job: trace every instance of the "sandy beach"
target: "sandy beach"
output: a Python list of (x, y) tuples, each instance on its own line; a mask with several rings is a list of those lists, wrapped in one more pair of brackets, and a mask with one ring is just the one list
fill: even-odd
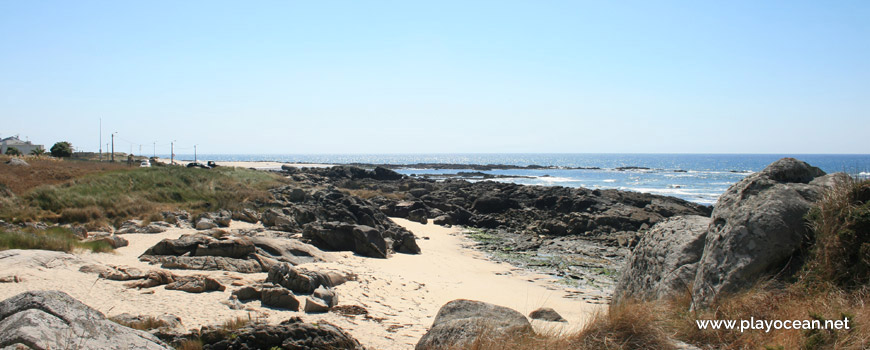
[[(554, 284), (547, 276), (530, 273), (505, 264), (487, 260), (484, 254), (469, 247), (472, 243), (456, 228), (420, 224), (401, 219), (392, 219), (419, 237), (418, 241), (423, 253), (419, 255), (396, 254), (388, 259), (377, 259), (362, 257), (349, 252), (327, 252), (330, 261), (302, 265), (310, 268), (342, 270), (354, 273), (357, 279), (336, 287), (340, 305), (360, 305), (368, 310), (370, 318), (344, 316), (333, 313), (311, 314), (262, 307), (259, 301), (247, 302), (243, 310), (232, 310), (225, 303), (236, 286), (264, 280), (266, 273), (246, 274), (218, 271), (171, 270), (176, 274), (206, 274), (219, 280), (228, 287), (226, 291), (195, 294), (158, 287), (140, 290), (126, 288), (123, 282), (100, 279), (94, 274), (78, 271), (83, 265), (96, 264), (153, 269), (158, 267), (137, 260), (140, 254), (164, 238), (174, 238), (197, 230), (174, 228), (158, 234), (123, 234), (130, 244), (111, 253), (80, 252), (73, 256), (62, 253), (48, 252), (40, 259), (0, 259), (0, 271), (18, 276), (23, 282), (4, 284), (0, 292), (1, 300), (25, 291), (55, 289), (64, 291), (109, 316), (125, 313), (156, 316), (168, 313), (181, 317), (184, 330), (219, 323), (234, 317), (241, 316), (276, 323), (293, 316), (300, 316), (308, 322), (327, 321), (345, 329), (367, 347), (377, 349), (410, 349), (426, 331), (439, 308), (449, 301), (460, 298), (484, 301), (513, 308), (524, 314), (540, 307), (552, 307), (565, 317), (570, 323), (535, 322), (535, 328), (551, 332), (576, 330), (592, 312), (602, 306), (567, 297), (565, 288)], [(233, 221), (230, 229), (256, 228), (260, 226)]]
[[(232, 167), (240, 167), (261, 170), (280, 170), (284, 165), (302, 168), (319, 168), (332, 167), (332, 164), (310, 163), (290, 163), (266, 161), (216, 161), (215, 163), (219, 166)], [(185, 160), (175, 159), (173, 164), (180, 165), (186, 165), (190, 163), (194, 160)], [(158, 161), (166, 164), (170, 164), (172, 160), (158, 157)], [(200, 159), (199, 162), (204, 164), (208, 159)]]

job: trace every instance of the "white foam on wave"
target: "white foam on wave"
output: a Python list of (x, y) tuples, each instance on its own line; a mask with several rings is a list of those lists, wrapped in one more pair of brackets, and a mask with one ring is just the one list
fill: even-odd
[(580, 180), (576, 179), (568, 178), (564, 177), (544, 176), (539, 176), (534, 178), (537, 180), (551, 183), (560, 182), (576, 182)]
[(606, 179), (601, 182), (610, 183), (614, 183), (618, 180), (614, 179)]

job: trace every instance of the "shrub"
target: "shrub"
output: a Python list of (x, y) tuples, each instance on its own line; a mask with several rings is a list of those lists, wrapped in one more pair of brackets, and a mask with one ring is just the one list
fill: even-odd
[(73, 149), (71, 143), (66, 141), (62, 141), (54, 144), (50, 149), (51, 155), (58, 158), (65, 157), (69, 157), (73, 154)]
[(8, 147), (5, 154), (7, 155), (14, 156), (20, 156), (21, 154), (21, 153), (17, 148), (13, 147)]
[(32, 150), (31, 150), (30, 154), (38, 157), (46, 153), (45, 148), (44, 150), (41, 146), (37, 148)]

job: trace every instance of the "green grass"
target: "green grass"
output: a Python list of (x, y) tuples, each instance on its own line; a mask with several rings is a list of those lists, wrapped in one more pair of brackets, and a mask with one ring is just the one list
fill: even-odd
[(0, 250), (15, 249), (36, 249), (71, 252), (77, 249), (90, 250), (94, 252), (108, 252), (114, 250), (108, 243), (100, 241), (92, 242), (80, 242), (78, 238), (70, 231), (66, 229), (58, 227), (54, 227), (43, 231), (36, 230), (10, 231), (0, 231)]
[(96, 174), (75, 179), (63, 184), (38, 186), (16, 198), (15, 202), (0, 208), (0, 218), (15, 222), (42, 221), (81, 223), (100, 221), (110, 221), (114, 223), (131, 218), (146, 218), (161, 210), (182, 209), (196, 213), (224, 209), (233, 210), (251, 206), (253, 202), (271, 199), (268, 188), (280, 186), (284, 179), (279, 175), (265, 172), (239, 168), (226, 168), (206, 169), (175, 167), (153, 167)]

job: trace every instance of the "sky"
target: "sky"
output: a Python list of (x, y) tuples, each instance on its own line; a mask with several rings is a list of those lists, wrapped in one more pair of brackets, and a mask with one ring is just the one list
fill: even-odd
[(175, 140), (176, 152), (212, 154), (417, 153), (870, 153), (870, 1), (503, 1), (0, 1), (0, 137), (15, 135), (48, 146), (64, 139), (83, 152), (104, 149), (115, 131), (115, 150), (169, 153), (169, 143)]

